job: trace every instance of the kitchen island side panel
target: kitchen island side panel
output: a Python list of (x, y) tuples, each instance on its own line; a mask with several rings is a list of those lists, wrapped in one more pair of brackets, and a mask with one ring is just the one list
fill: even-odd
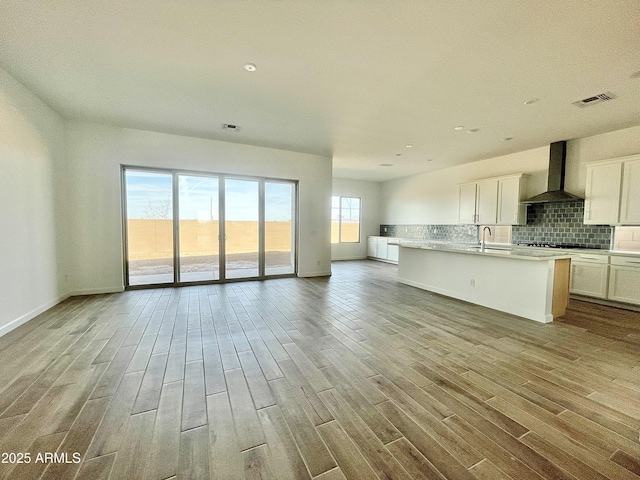
[(430, 250), (417, 248), (401, 247), (399, 259), (398, 280), (403, 283), (440, 294), (545, 323), (553, 322), (552, 304), (553, 300), (554, 267), (555, 259), (532, 261), (509, 257), (473, 255), (451, 251)]

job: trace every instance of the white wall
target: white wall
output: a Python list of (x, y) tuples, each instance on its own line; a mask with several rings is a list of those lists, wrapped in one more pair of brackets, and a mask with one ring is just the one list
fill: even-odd
[(567, 145), (567, 170), (565, 188), (573, 193), (584, 197), (586, 184), (586, 163), (601, 160), (626, 156), (640, 153), (640, 126), (629, 128), (569, 141)]
[(64, 261), (65, 256), (63, 207), (58, 186), (64, 183), (64, 122), (57, 114), (0, 68), (0, 335), (4, 334), (64, 299), (66, 293)]
[(427, 173), (386, 182), (382, 184), (382, 207), (381, 224), (456, 224), (458, 215), (458, 184), (479, 179), (515, 173), (525, 173), (529, 175), (527, 179), (527, 195), (533, 195), (545, 191), (549, 154), (549, 146), (535, 149)]
[(87, 123), (69, 122), (67, 130), (68, 138), (68, 151), (69, 191), (73, 221), (70, 226), (70, 248), (73, 253), (70, 264), (73, 275), (71, 289), (74, 294), (116, 291), (123, 289), (121, 197), (120, 165), (147, 166), (224, 173), (231, 173), (299, 180), (299, 276), (330, 275), (330, 207), (332, 158), (260, 147)]
[[(527, 173), (527, 196), (532, 196), (546, 191), (549, 153), (549, 146), (525, 151), (432, 172), (382, 183), (382, 208), (381, 223), (396, 224), (457, 224), (458, 197), (458, 184), (479, 179), (515, 173)], [(640, 126), (567, 141), (567, 159), (565, 181), (565, 190), (584, 198), (586, 179), (586, 170), (585, 163), (610, 158), (640, 153)]]
[(332, 195), (359, 197), (361, 198), (361, 237), (359, 243), (353, 243), (331, 244), (331, 256), (332, 260), (341, 260), (364, 259), (367, 255), (367, 236), (372, 235), (379, 235), (380, 215), (380, 206), (381, 184), (377, 182), (362, 181), (354, 180), (333, 178), (333, 186)]

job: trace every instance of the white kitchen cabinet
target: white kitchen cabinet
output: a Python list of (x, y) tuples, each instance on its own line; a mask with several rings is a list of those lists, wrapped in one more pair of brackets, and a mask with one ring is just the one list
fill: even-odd
[(490, 225), (498, 224), (507, 225), (522, 224), (526, 223), (526, 206), (520, 204), (524, 191), (523, 186), (524, 174), (517, 174), (508, 176), (485, 179), (459, 185), (459, 210), (458, 223)]
[(611, 261), (609, 277), (608, 299), (618, 301), (635, 304), (640, 304), (640, 256), (633, 257), (617, 256), (612, 256)]
[(477, 187), (477, 214), (476, 223), (480, 224), (491, 225), (496, 223), (498, 199), (498, 180), (486, 181), (478, 182)]
[(586, 182), (584, 224), (627, 225), (640, 225), (640, 154), (636, 155), (587, 164), (587, 177)]
[(369, 236), (367, 242), (367, 256), (372, 259), (390, 262), (393, 263), (398, 263), (399, 249), (397, 238), (373, 236)]
[(584, 214), (584, 224), (590, 224), (608, 225), (618, 223), (621, 187), (622, 162), (617, 162), (591, 165), (587, 165), (587, 171)]
[(391, 262), (397, 263), (399, 258), (399, 245), (397, 244), (388, 244), (387, 251), (387, 260)]
[(606, 298), (607, 294), (609, 267), (609, 255), (587, 254), (579, 254), (572, 258), (571, 265), (570, 293), (592, 297), (601, 298)]
[(498, 184), (498, 202), (497, 219), (496, 224), (501, 225), (526, 225), (527, 205), (520, 202), (524, 199), (525, 192), (524, 185), (524, 175), (516, 175), (499, 179)]
[(635, 224), (640, 224), (640, 158), (633, 160), (628, 160), (623, 163), (622, 187), (620, 207), (620, 224), (626, 225)]
[(367, 256), (372, 258), (376, 257), (377, 245), (377, 237), (374, 237), (370, 236), (369, 238), (368, 236), (367, 247)]
[(477, 183), (471, 183), (469, 184), (463, 184), (459, 186), (459, 207), (458, 222), (461, 223), (471, 224), (476, 223), (476, 197)]
[(378, 237), (377, 240), (376, 254), (376, 258), (383, 259), (383, 260), (387, 258), (387, 238), (383, 237)]

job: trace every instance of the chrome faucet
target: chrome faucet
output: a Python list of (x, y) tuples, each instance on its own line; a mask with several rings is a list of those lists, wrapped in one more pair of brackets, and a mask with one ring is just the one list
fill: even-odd
[(481, 251), (484, 251), (486, 245), (485, 234), (488, 229), (490, 235), (492, 234), (491, 230), (489, 226), (485, 226), (483, 229), (482, 234), (482, 239), (480, 243), (481, 245)]

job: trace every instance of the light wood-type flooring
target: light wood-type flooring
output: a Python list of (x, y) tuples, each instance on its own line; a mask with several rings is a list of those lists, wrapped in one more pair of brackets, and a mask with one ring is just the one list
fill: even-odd
[[(287, 279), (179, 288), (128, 291), (124, 293), (71, 298), (0, 339), (0, 450), (5, 461), (30, 455), (30, 463), (0, 463), (0, 478), (91, 479), (345, 479), (640, 479), (640, 313), (573, 301), (565, 318), (547, 326), (396, 283), (396, 266), (368, 261), (334, 262), (332, 278)], [(38, 453), (68, 454), (68, 463), (37, 462)]]

